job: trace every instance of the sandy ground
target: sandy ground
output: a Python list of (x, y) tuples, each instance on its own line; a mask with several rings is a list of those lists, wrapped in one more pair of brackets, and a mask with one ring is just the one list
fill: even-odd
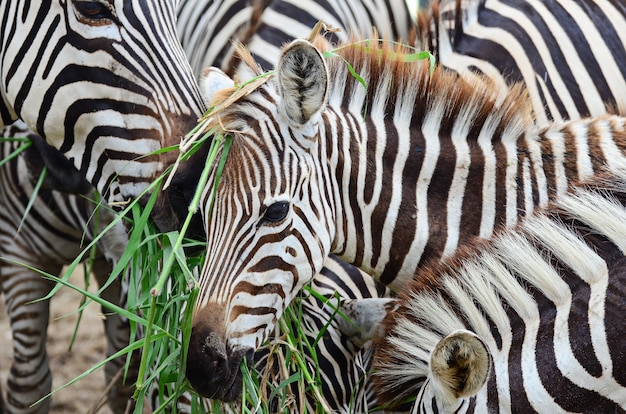
[[(83, 313), (82, 320), (78, 330), (76, 342), (72, 350), (68, 350), (77, 319), (76, 310), (82, 296), (78, 293), (64, 286), (52, 300), (48, 344), (48, 350), (53, 378), (53, 390), (60, 387), (104, 359), (106, 345), (103, 331), (102, 316), (99, 305), (90, 304)], [(56, 393), (52, 398), (51, 414), (85, 414), (91, 411), (102, 396), (105, 385), (103, 369), (99, 370), (74, 384)], [(3, 297), (0, 301), (0, 375), (3, 391), (6, 392), (6, 378), (9, 368), (12, 351), (10, 330), (4, 307)], [(72, 284), (84, 287), (83, 276), (80, 274), (72, 276)], [(102, 414), (110, 414), (111, 412), (106, 405), (96, 412)], [(95, 290), (95, 282), (92, 277), (90, 291)]]

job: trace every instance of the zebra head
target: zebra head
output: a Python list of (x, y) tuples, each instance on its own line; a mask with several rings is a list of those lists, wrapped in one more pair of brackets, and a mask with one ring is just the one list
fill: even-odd
[(207, 236), (207, 258), (200, 277), (200, 293), (195, 308), (188, 356), (187, 377), (196, 390), (206, 397), (227, 400), (235, 399), (241, 392), (240, 363), (265, 341), (285, 308), (297, 292), (319, 272), (330, 250), (334, 226), (320, 163), (318, 133), (321, 123), (321, 112), (325, 105), (328, 80), (327, 70), (321, 54), (311, 43), (297, 39), (283, 51), (273, 78), (243, 94), (234, 103), (230, 94), (213, 112), (214, 124), (233, 139), (217, 186), (208, 185), (203, 196), (202, 210)]
[(87, 179), (110, 201), (120, 201), (139, 195), (170, 162), (176, 154), (145, 156), (166, 146), (177, 144), (182, 136), (193, 127), (204, 108), (192, 73), (176, 35), (174, 0), (131, 1), (127, 0), (49, 0), (35, 3), (23, 0), (0, 0), (2, 49), (1, 50), (0, 115), (5, 125), (20, 117), (50, 144), (62, 152)]

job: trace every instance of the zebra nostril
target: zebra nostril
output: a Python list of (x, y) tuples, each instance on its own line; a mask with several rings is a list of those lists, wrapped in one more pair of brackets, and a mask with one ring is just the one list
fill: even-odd
[(253, 351), (241, 350), (229, 351), (221, 338), (207, 326), (193, 326), (187, 357), (186, 376), (193, 388), (202, 396), (228, 402), (236, 400), (241, 395), (242, 387), (242, 379), (240, 371), (240, 365), (243, 358)]

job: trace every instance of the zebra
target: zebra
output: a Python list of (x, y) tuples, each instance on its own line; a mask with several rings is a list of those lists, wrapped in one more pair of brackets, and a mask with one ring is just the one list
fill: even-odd
[(245, 37), (255, 29), (256, 21), (270, 0), (181, 0), (177, 9), (177, 27), (181, 43), (196, 77), (200, 76), (204, 68), (213, 66), (222, 68), (226, 72), (232, 74), (236, 65), (233, 60), (235, 53), (235, 41), (245, 42)]
[[(25, 0), (0, 0), (0, 21), (2, 45), (0, 50), (2, 73), (0, 79), (2, 101), (0, 105), (1, 126), (7, 125), (20, 118), (35, 132), (63, 154), (111, 205), (141, 197), (146, 189), (177, 158), (177, 151), (157, 151), (178, 145), (181, 137), (194, 127), (205, 108), (189, 65), (176, 34), (175, 8), (178, 2), (173, 0), (155, 0), (147, 2), (101, 1), (93, 0), (49, 1), (35, 4)], [(176, 218), (168, 211), (167, 192), (154, 212), (154, 218), (165, 230), (176, 227)]]
[(439, 63), (465, 77), (472, 77), (476, 73), (485, 75), (502, 85), (522, 81), (529, 91), (537, 124), (544, 125), (553, 120), (559, 121), (606, 114), (622, 103), (626, 91), (626, 70), (622, 64), (626, 59), (626, 6), (621, 2), (598, 0), (547, 2), (532, 0), (498, 1), (493, 0), (441, 0), (418, 12), (416, 46), (430, 50), (437, 58)]
[[(73, 6), (77, 8), (78, 12), (83, 13), (95, 13), (85, 21), (89, 24), (98, 22), (95, 21), (111, 20), (115, 20), (108, 17), (111, 17), (111, 13), (115, 14), (113, 9), (107, 11), (102, 9), (102, 5), (96, 4), (89, 5), (90, 2), (82, 2), (86, 4), (82, 4), (70, 5), (70, 7)], [(87, 159), (87, 157), (92, 157), (89, 159), (93, 159), (93, 156), (89, 155), (88, 151), (82, 159)], [(84, 8), (87, 7), (95, 7), (95, 10), (89, 10)], [(75, 191), (75, 188), (70, 188), (66, 191)], [(71, 160), (76, 162), (77, 157)], [(101, 137), (97, 138), (101, 141)], [(48, 133), (47, 137), (51, 136)], [(95, 22), (91, 22), (92, 19)], [(132, 197), (135, 194), (131, 194)], [(116, 23), (121, 23), (119, 22), (113, 22)], [(115, 183), (111, 185), (116, 185)], [(75, 152), (79, 152), (78, 150)], [(21, 13), (24, 14), (26, 13)], [(85, 17), (87, 16), (82, 16)], [(86, 22), (81, 22), (84, 23)]]
[(416, 413), (440, 412), (622, 412), (626, 406), (626, 382), (624, 378), (626, 324), (621, 316), (626, 304), (624, 288), (626, 280), (623, 267), (626, 257), (626, 169), (622, 166), (603, 172), (553, 203), (545, 211), (531, 216), (516, 228), (504, 230), (489, 241), (477, 241), (444, 261), (422, 268), (419, 274), (400, 295), (400, 306), (386, 318), (384, 333), (376, 342), (374, 380), (381, 399), (390, 402), (417, 395)]
[[(41, 137), (30, 132), (22, 122), (18, 121), (2, 131), (4, 136), (29, 138), (33, 144), (12, 160), (7, 158), (25, 143), (15, 139), (4, 139), (0, 146), (0, 159), (6, 160), (0, 171), (0, 238), (0, 284), (5, 300), (13, 337), (13, 359), (7, 382), (7, 399), (2, 412), (15, 413), (45, 413), (49, 411), (50, 397), (35, 406), (32, 405), (50, 393), (52, 385), (46, 350), (46, 333), (49, 317), (49, 300), (40, 300), (50, 293), (55, 284), (42, 276), (37, 270), (57, 276), (65, 264), (71, 263), (100, 231), (112, 224), (111, 229), (102, 234), (93, 257), (92, 270), (100, 286), (108, 286), (100, 295), (113, 304), (124, 305), (125, 295), (119, 278), (108, 282), (113, 263), (121, 257), (128, 241), (126, 230), (122, 221), (113, 222), (117, 214), (94, 201), (94, 189), (63, 156), (43, 141)], [(131, 336), (129, 321), (117, 314), (108, 314), (104, 323), (108, 344), (107, 355), (112, 355), (127, 346)], [(117, 382), (109, 391), (109, 405), (115, 413), (124, 413), (132, 394), (132, 386)], [(106, 381), (110, 383), (125, 363), (125, 358), (117, 358), (105, 365)], [(130, 365), (126, 384), (133, 384), (137, 368), (134, 362)], [(41, 188), (37, 190), (35, 185), (45, 168), (46, 175)], [(67, 189), (80, 190), (80, 194), (65, 193)], [(0, 408), (3, 395), (0, 391)], [(31, 209), (28, 203), (34, 199)]]
[[(70, 163), (61, 166), (62, 179), (53, 181), (58, 188), (76, 194), (91, 196), (93, 189), (85, 190), (88, 182), (112, 205), (139, 197), (152, 182), (176, 157), (175, 151), (150, 154), (157, 150), (178, 144), (179, 139), (196, 124), (197, 118), (205, 109), (194, 78), (176, 35), (174, 8), (177, 2), (169, 0), (136, 3), (88, 1), (55, 1), (32, 4), (26, 1), (1, 0), (0, 4), (2, 33), (0, 90), (3, 99), (0, 105), (1, 127), (21, 118), (51, 146), (36, 145), (43, 159), (59, 161), (58, 154), (64, 155)], [(59, 262), (66, 262), (77, 249), (77, 237), (84, 232), (93, 237), (88, 205), (80, 196), (68, 196), (46, 190), (46, 198), (35, 204), (16, 240), (10, 233), (25, 206), (18, 203), (5, 217), (4, 239), (13, 250), (3, 250), (3, 256), (44, 267), (50, 273), (58, 273)], [(27, 320), (38, 329), (28, 333), (32, 348), (27, 356), (22, 356), (26, 348), (16, 341), (15, 378), (10, 377), (7, 409), (18, 410), (44, 396), (50, 381), (44, 349), (47, 301), (35, 306), (27, 303), (44, 295), (49, 287), (44, 280), (11, 263), (2, 265), (2, 283), (10, 317), (17, 322), (12, 328), (18, 340), (27, 314), (37, 318)], [(176, 217), (168, 206), (166, 192), (152, 215), (162, 229), (177, 228)], [(7, 175), (4, 189), (14, 189), (17, 199), (6, 193), (6, 203), (16, 200), (23, 204), (32, 187), (20, 188)], [(108, 338), (115, 341), (110, 350), (118, 350), (122, 335), (114, 336), (116, 330), (125, 329), (114, 317), (107, 319)], [(121, 251), (115, 237), (104, 237), (100, 247), (112, 257)], [(110, 266), (99, 253), (97, 276), (100, 282), (106, 281), (105, 275)], [(32, 279), (36, 287), (25, 296), (19, 281)], [(46, 259), (46, 263), (34, 263), (28, 252)], [(112, 405), (127, 404), (113, 394)], [(68, 249), (56, 252), (53, 240)], [(116, 290), (112, 287), (111, 298), (118, 302)], [(35, 410), (47, 411), (47, 402)], [(47, 256), (52, 252), (58, 253), (51, 262)], [(102, 219), (113, 220), (106, 211)], [(52, 210), (45, 200), (56, 205)], [(23, 246), (14, 241), (23, 239)], [(27, 313), (34, 306), (37, 312)]]
[[(585, 99), (592, 101), (596, 98), (594, 94), (600, 94), (603, 99), (612, 98), (615, 103), (615, 99), (608, 95), (604, 89), (597, 91), (598, 88), (594, 85), (585, 84), (576, 91), (572, 92), (562, 93), (562, 97), (559, 96), (559, 89), (555, 90), (552, 85), (544, 89), (536, 88), (531, 89), (530, 94), (534, 104), (536, 121), (542, 124), (546, 123), (548, 119), (554, 118), (549, 109), (550, 105), (545, 104), (546, 99), (558, 102), (571, 99), (569, 95), (573, 94), (577, 99), (581, 94), (584, 99), (588, 90), (591, 97)], [(541, 79), (535, 72), (535, 67), (543, 67), (546, 65), (542, 63), (541, 65), (520, 65), (515, 67), (521, 74), (513, 77), (511, 73), (501, 66), (494, 71), (493, 69), (489, 70), (485, 69), (480, 71), (489, 75), (494, 81), (498, 81), (503, 85), (512, 81), (523, 80), (522, 75), (526, 78), (532, 80), (537, 79), (537, 84), (541, 84)], [(455, 39), (461, 39), (458, 44), (462, 44), (466, 47), (463, 52), (459, 53), (460, 58), (471, 59), (467, 55), (474, 53), (484, 53), (490, 49), (476, 47), (477, 51), (472, 51), (471, 48), (475, 43), (469, 42), (463, 42), (464, 39), (461, 35), (460, 30), (455, 31), (451, 30), (445, 32), (445, 28), (440, 26), (441, 32), (445, 38), (442, 37), (440, 43), (449, 49), (453, 48), (450, 42), (454, 43)], [(596, 59), (596, 61), (604, 59), (614, 60), (613, 56), (619, 56), (622, 51), (619, 40), (612, 44), (608, 41), (606, 41), (608, 47), (616, 51), (616, 53), (609, 53), (602, 57)], [(443, 64), (448, 67), (453, 67), (454, 58), (450, 58), (450, 53), (445, 54), (446, 50), (432, 48), (436, 53)], [(557, 65), (556, 72), (550, 75), (556, 79), (552, 84), (559, 84), (558, 79), (567, 76), (571, 76), (571, 72), (568, 72), (567, 66), (562, 67)], [(468, 7), (464, 9), (464, 13), (459, 12), (455, 15), (458, 19), (462, 18), (473, 17), (472, 10), (479, 10), (475, 12), (478, 16), (477, 21), (482, 15), (484, 9), (474, 9)], [(570, 118), (575, 118), (582, 115), (586, 115), (590, 112), (570, 111), (567, 115), (556, 116), (557, 119)], [(590, 13), (592, 20), (595, 16), (589, 12), (586, 15), (582, 10), (578, 10), (576, 15), (572, 18), (580, 22), (582, 18), (589, 18)], [(593, 115), (600, 113), (592, 111), (605, 111), (604, 105), (588, 105), (591, 109)], [(617, 30), (611, 29), (607, 26), (607, 30), (613, 30), (613, 34), (604, 37), (604, 39), (617, 39), (619, 34)], [(574, 49), (581, 50), (587, 45), (583, 43), (574, 43)], [(530, 3), (524, 6), (536, 8), (542, 6), (542, 4), (532, 4)], [(573, 27), (584, 31), (587, 26), (580, 24)], [(448, 23), (454, 23), (454, 13), (449, 13), (453, 17), (447, 20)], [(593, 30), (590, 30), (591, 33), (583, 32), (584, 35), (589, 37), (594, 35)], [(552, 60), (551, 56), (544, 56), (543, 59)], [(270, 67), (265, 62), (261, 62), (263, 67)], [(487, 7), (496, 8), (501, 6), (490, 7), (489, 4), (494, 4), (494, 2), (489, 2)], [(546, 4), (545, 8), (554, 7), (552, 4)], [(485, 60), (490, 58), (493, 60), (496, 56), (487, 56)], [(228, 45), (231, 54), (233, 49), (232, 45)], [(596, 77), (592, 70), (590, 71), (590, 76)], [(464, 26), (473, 29), (467, 22)], [(259, 56), (253, 52), (253, 54), (259, 61)], [(456, 27), (459, 28), (463, 26), (460, 22)], [(516, 5), (512, 7), (520, 8), (521, 6)], [(456, 66), (459, 71), (461, 70), (460, 66)], [(449, 26), (446, 29), (455, 29)], [(573, 102), (577, 105), (581, 105), (575, 101)], [(467, 32), (462, 35), (467, 37)], [(558, 44), (559, 36), (556, 36)], [(618, 95), (618, 92), (612, 95)], [(552, 112), (557, 113), (554, 109)], [(479, 2), (471, 2), (476, 4)], [(591, 49), (591, 53), (595, 52)], [(615, 60), (619, 61), (619, 57)], [(542, 97), (545, 93), (546, 97)], [(504, 75), (500, 72), (505, 72)], [(525, 83), (530, 83), (530, 80)], [(613, 25), (618, 27), (620, 25)], [(622, 15), (618, 13), (618, 16)], [(592, 44), (598, 44), (596, 42)], [(450, 41), (446, 43), (449, 39)]]
[[(499, 225), (513, 226), (523, 217), (569, 189), (571, 183), (592, 176), (598, 168), (624, 160), (625, 138), (624, 119), (614, 115), (537, 128), (532, 121), (531, 108), (521, 87), (512, 88), (504, 98), (494, 83), (462, 81), (447, 71), (421, 63), (407, 64), (402, 56), (412, 52), (375, 42), (342, 46), (326, 60), (315, 46), (301, 38), (285, 48), (274, 74), (237, 88), (237, 99), (232, 98), (229, 90), (219, 93), (205, 127), (216, 129), (231, 144), (219, 184), (205, 187), (201, 209), (207, 233), (207, 259), (199, 277), (200, 291), (194, 312), (186, 373), (191, 385), (202, 395), (229, 401), (237, 394), (238, 368), (265, 341), (279, 316), (298, 290), (319, 270), (329, 252), (369, 273), (391, 289), (399, 291), (420, 265), (450, 254), (476, 236), (488, 239)], [(243, 52), (244, 58), (252, 68), (254, 61)]]
[[(411, 24), (410, 15), (403, 0), (365, 2), (357, 1), (333, 2), (277, 0), (269, 1), (236, 1), (184, 0), (178, 6), (178, 26), (180, 38), (195, 74), (202, 79), (202, 71), (208, 66), (218, 66), (228, 73), (245, 80), (248, 71), (235, 59), (233, 39), (247, 45), (250, 51), (269, 68), (278, 60), (281, 44), (307, 34), (318, 20), (323, 20), (329, 27), (342, 29), (328, 33), (330, 43), (346, 40), (349, 33), (360, 32), (363, 36), (374, 33), (372, 27), (396, 39), (407, 39)], [(366, 398), (359, 398), (364, 407), (373, 408), (376, 404), (367, 382), (356, 387), (358, 377), (363, 379), (364, 371), (361, 365), (369, 364), (369, 344), (362, 349), (351, 345), (354, 335), (349, 338), (343, 337), (337, 329), (339, 322), (334, 320), (331, 325), (326, 326), (329, 318), (326, 308), (311, 298), (305, 302), (303, 316), (310, 324), (309, 334), (313, 339), (320, 329), (325, 328), (328, 334), (325, 338), (326, 347), (317, 350), (321, 374), (327, 379), (323, 383), (323, 395), (332, 411), (351, 411), (352, 390), (357, 390), (356, 394), (362, 393)], [(359, 279), (355, 268), (349, 268), (331, 257), (325, 264), (322, 274), (314, 278), (313, 285), (319, 288), (319, 276), (326, 280), (323, 291), (329, 296), (333, 290), (346, 293), (345, 298), (362, 297), (362, 290), (356, 292), (346, 291), (345, 283)], [(181, 412), (191, 412), (189, 401), (192, 396), (188, 394), (179, 400), (177, 409)], [(369, 286), (371, 282), (366, 275), (361, 275), (359, 285)], [(377, 290), (369, 288), (367, 297), (380, 298)], [(153, 408), (159, 406), (159, 402), (153, 402)], [(366, 361), (356, 364), (352, 361)], [(332, 353), (324, 350), (333, 349)], [(309, 408), (312, 401), (308, 400)]]

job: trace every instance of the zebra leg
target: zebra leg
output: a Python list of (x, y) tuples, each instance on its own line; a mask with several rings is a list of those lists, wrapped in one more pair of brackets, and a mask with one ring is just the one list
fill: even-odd
[[(50, 393), (52, 382), (46, 348), (47, 331), (49, 316), (49, 301), (36, 301), (50, 292), (53, 283), (45, 279), (38, 273), (20, 265), (6, 262), (2, 264), (2, 290), (5, 296), (6, 305), (11, 327), (13, 342), (13, 357), (7, 383), (7, 392), (6, 409), (8, 413), (30, 414), (47, 413), (50, 405), (50, 397), (32, 407), (34, 403)], [(55, 271), (57, 275), (62, 270), (59, 265), (45, 267), (49, 272)], [(20, 258), (14, 259), (21, 262)]]
[[(111, 387), (109, 393), (109, 405), (114, 413), (123, 413), (132, 411), (134, 403), (131, 398), (136, 380), (138, 376), (139, 358), (138, 352), (133, 352), (126, 372), (126, 356), (121, 356), (107, 363), (105, 367), (105, 375), (107, 382)], [(118, 221), (116, 225), (103, 234), (98, 243), (98, 254), (92, 270), (99, 286), (105, 286), (110, 278), (113, 266), (121, 257), (128, 243), (128, 235), (122, 222)], [(113, 355), (127, 346), (131, 337), (130, 324), (128, 320), (117, 313), (109, 312), (103, 308), (103, 314), (107, 315), (104, 324), (107, 341), (107, 357)], [(116, 277), (102, 293), (101, 297), (109, 302), (124, 308), (126, 307), (128, 290), (122, 283), (122, 277)], [(98, 217), (97, 222), (105, 226), (112, 222), (116, 216), (111, 210), (103, 208), (95, 210)], [(97, 233), (100, 229), (92, 228), (93, 233)]]
[[(119, 357), (107, 363), (105, 367), (105, 375), (107, 383), (110, 387), (108, 404), (113, 412), (123, 414), (130, 406), (131, 410), (134, 405), (132, 397), (138, 372), (139, 362), (138, 353), (134, 351), (127, 371), (125, 374), (126, 355)], [(109, 311), (103, 307), (102, 310), (105, 315), (104, 325), (107, 342), (107, 358), (128, 346), (131, 335), (129, 321), (120, 315)], [(121, 281), (118, 277), (101, 294), (102, 299), (125, 308), (127, 290), (123, 289)], [(103, 257), (99, 257), (95, 262), (92, 270), (99, 285), (103, 286), (107, 281), (111, 273), (112, 265)]]

